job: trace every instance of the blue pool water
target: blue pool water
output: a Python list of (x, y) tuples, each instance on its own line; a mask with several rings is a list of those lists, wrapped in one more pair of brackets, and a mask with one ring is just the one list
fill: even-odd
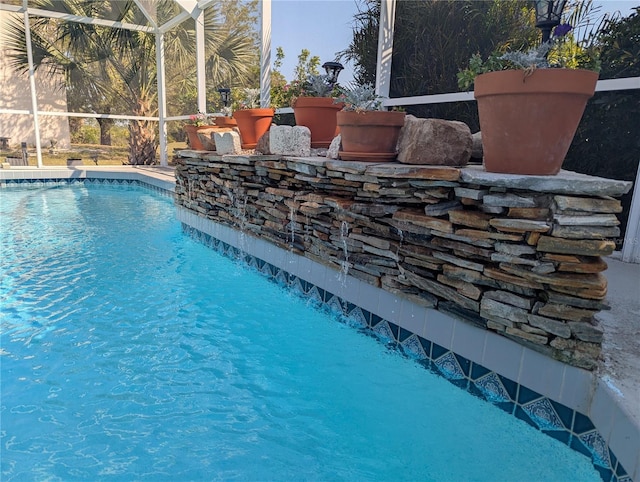
[(139, 188), (75, 187), (0, 192), (1, 240), (1, 427), (0, 431), (2, 480), (252, 480), (593, 481), (600, 480), (589, 459), (493, 406), (464, 392), (331, 314), (314, 309), (309, 302), (290, 293), (234, 261), (221, 256), (182, 233), (171, 202)]

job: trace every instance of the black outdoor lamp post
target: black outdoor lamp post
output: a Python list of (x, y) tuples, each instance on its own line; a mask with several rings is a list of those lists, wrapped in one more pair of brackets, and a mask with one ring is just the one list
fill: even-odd
[(329, 85), (333, 88), (337, 82), (339, 74), (344, 68), (342, 64), (338, 62), (325, 62), (322, 66), (325, 70), (328, 76), (328, 81)]
[(536, 27), (541, 29), (542, 33), (542, 43), (549, 41), (552, 29), (560, 23), (563, 10), (567, 0), (536, 0), (534, 1), (536, 12)]
[(227, 107), (231, 99), (230, 98), (231, 90), (228, 88), (219, 88), (218, 91), (221, 97), (224, 106)]

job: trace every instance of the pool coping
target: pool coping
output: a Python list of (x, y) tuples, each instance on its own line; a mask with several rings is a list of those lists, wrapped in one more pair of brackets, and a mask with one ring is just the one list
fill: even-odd
[(174, 193), (175, 189), (175, 177), (173, 168), (169, 168), (154, 166), (80, 166), (74, 167), (52, 166), (44, 168), (27, 167), (0, 169), (0, 181), (29, 181), (60, 180), (64, 181), (83, 180), (123, 180), (138, 181), (141, 185)]
[[(286, 279), (304, 280), (305, 287), (313, 286), (340, 298), (333, 302), (335, 308), (345, 309), (347, 303), (379, 317), (386, 325), (379, 323), (381, 332), (394, 336), (393, 324), (448, 351), (433, 361), (441, 373), (455, 383), (456, 371), (466, 360), (506, 379), (502, 387), (510, 381), (543, 397), (529, 401), (518, 399), (516, 405), (527, 404), (531, 415), (513, 413), (535, 427), (553, 429), (554, 418), (568, 417), (556, 403), (590, 418), (596, 431), (570, 432), (590, 447), (592, 459), (601, 458), (610, 465), (611, 480), (621, 482), (640, 480), (640, 423), (628, 409), (626, 398), (607, 377), (559, 362), (491, 332), (477, 327), (453, 315), (421, 306), (350, 276), (342, 276), (340, 272), (309, 259), (200, 216), (176, 205), (178, 221), (191, 228), (283, 271)], [(26, 181), (60, 180), (66, 182), (89, 180), (101, 181), (116, 180), (137, 181), (141, 185), (166, 194), (173, 193), (175, 185), (172, 169), (143, 166), (104, 167), (83, 166), (75, 168), (19, 169), (0, 170), (0, 181)], [(575, 430), (576, 415), (572, 416), (568, 430)], [(607, 480), (606, 471), (599, 469), (603, 480)], [(627, 471), (615, 471), (619, 464)], [(567, 444), (580, 451), (580, 445)], [(447, 353), (458, 355), (454, 360)]]

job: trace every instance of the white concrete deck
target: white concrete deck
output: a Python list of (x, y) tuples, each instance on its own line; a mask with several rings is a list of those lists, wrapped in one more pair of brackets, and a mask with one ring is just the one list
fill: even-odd
[(603, 352), (604, 361), (599, 370), (599, 375), (612, 389), (617, 390), (622, 394), (619, 401), (640, 427), (640, 264), (625, 263), (619, 260), (619, 253), (615, 253), (612, 257), (607, 258), (608, 269), (604, 272), (608, 280), (608, 289), (607, 298), (612, 310), (600, 312), (597, 316), (604, 329)]

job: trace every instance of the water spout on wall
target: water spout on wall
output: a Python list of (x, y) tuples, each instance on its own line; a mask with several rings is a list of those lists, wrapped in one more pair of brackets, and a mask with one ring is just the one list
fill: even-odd
[(349, 226), (346, 221), (342, 221), (340, 231), (340, 240), (342, 244), (343, 252), (343, 259), (341, 262), (341, 267), (340, 271), (338, 275), (338, 279), (342, 282), (343, 286), (346, 285), (346, 281), (350, 265), (349, 264), (349, 255), (347, 241), (346, 242), (349, 232)]

